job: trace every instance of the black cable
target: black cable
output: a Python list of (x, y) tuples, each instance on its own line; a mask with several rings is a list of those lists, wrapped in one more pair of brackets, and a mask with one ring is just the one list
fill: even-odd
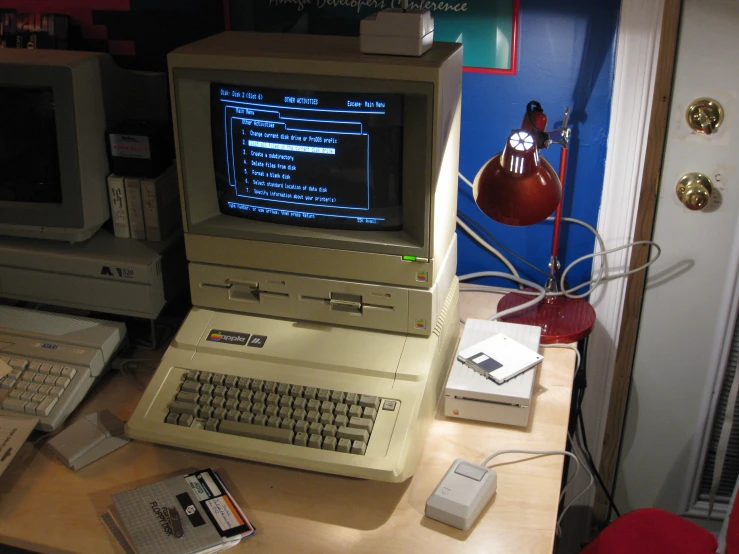
[(577, 414), (580, 430), (580, 435), (583, 442), (581, 446), (586, 455), (590, 467), (593, 473), (606, 496), (611, 506), (619, 518), (621, 514), (616, 505), (611, 493), (606, 486), (597, 468), (589, 449), (585, 432), (584, 420), (581, 408), (582, 399), (578, 399)]
[(548, 278), (549, 274), (510, 250), (506, 247), (486, 229), (469, 215), (458, 209), (458, 214), (465, 223), (476, 228), (480, 232), (484, 234), (500, 248), (510, 255), (531, 268), (541, 273)]

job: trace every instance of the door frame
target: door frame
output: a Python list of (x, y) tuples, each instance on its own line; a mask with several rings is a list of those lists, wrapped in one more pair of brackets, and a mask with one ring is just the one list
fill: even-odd
[[(603, 192), (597, 228), (608, 248), (639, 240), (651, 239), (666, 132), (680, 13), (680, 0), (622, 0), (620, 13), (613, 92)], [(607, 486), (612, 489), (617, 464), (636, 343), (646, 273), (638, 272), (626, 278), (608, 282), (591, 296), (597, 315), (597, 322), (589, 341), (587, 354), (588, 386), (583, 405), (586, 432), (593, 449), (592, 455)], [(612, 272), (639, 267), (646, 259), (646, 249), (641, 248), (632, 256), (628, 249), (607, 256), (607, 265)], [(594, 506), (595, 517), (602, 520), (607, 516), (608, 501), (601, 492), (591, 489), (580, 503)]]

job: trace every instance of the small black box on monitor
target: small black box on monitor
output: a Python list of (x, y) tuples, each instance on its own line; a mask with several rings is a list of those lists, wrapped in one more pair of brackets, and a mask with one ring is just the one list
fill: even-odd
[(171, 123), (167, 121), (157, 121), (129, 120), (113, 126), (108, 129), (106, 135), (110, 160), (110, 172), (125, 176), (154, 178), (161, 174), (174, 161), (174, 141)]

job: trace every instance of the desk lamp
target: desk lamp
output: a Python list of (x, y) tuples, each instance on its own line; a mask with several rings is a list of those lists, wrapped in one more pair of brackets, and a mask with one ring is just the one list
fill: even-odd
[[(557, 256), (561, 223), (563, 191), (571, 130), (568, 126), (569, 108), (565, 111), (562, 128), (546, 132), (547, 117), (538, 101), (528, 102), (521, 128), (511, 132), (503, 150), (488, 161), (476, 175), (473, 188), (475, 201), (482, 212), (495, 221), (508, 225), (519, 226), (531, 225), (544, 220), (556, 209), (551, 256), (549, 264), (550, 274), (545, 287), (548, 294), (544, 300), (532, 307), (503, 317), (504, 321), (542, 327), (541, 343), (545, 344), (574, 342), (588, 335), (595, 321), (595, 311), (586, 300), (558, 295), (560, 263)], [(557, 143), (562, 147), (559, 176), (539, 151)], [(508, 310), (532, 299), (529, 295), (512, 292), (503, 297), (498, 305), (498, 311)]]

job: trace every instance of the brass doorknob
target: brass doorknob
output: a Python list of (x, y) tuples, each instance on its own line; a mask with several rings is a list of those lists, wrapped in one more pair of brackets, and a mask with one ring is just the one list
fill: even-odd
[(723, 108), (717, 101), (709, 98), (699, 98), (692, 102), (688, 107), (686, 111), (686, 117), (688, 125), (696, 132), (707, 134), (711, 134), (717, 130), (723, 121)]
[(689, 173), (682, 176), (678, 182), (676, 188), (677, 195), (681, 202), (688, 208), (692, 210), (701, 210), (707, 205), (713, 190), (712, 182), (709, 178), (700, 173)]

